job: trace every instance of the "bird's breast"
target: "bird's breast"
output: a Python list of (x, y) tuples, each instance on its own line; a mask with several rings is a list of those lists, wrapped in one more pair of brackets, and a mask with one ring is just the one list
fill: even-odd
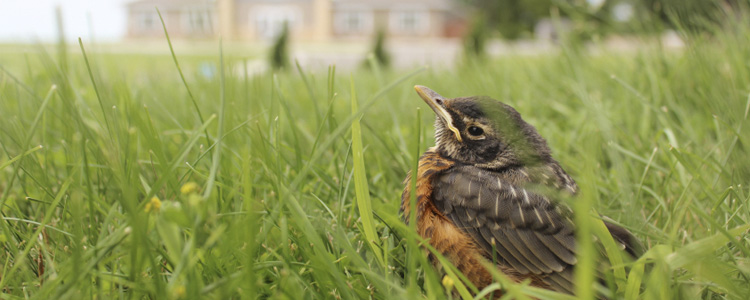
[[(483, 266), (481, 262), (484, 256), (481, 248), (477, 245), (475, 240), (465, 232), (460, 229), (437, 209), (432, 198), (434, 178), (449, 171), (456, 163), (441, 156), (434, 151), (429, 150), (420, 158), (416, 181), (416, 195), (417, 221), (416, 228), (419, 235), (429, 242), (431, 246), (464, 274), (470, 282), (480, 289), (492, 283), (492, 276)], [(402, 198), (401, 209), (403, 213), (403, 218), (408, 222), (411, 209), (410, 201), (411, 191), (410, 175), (405, 181), (406, 186)], [(440, 266), (439, 259), (431, 252), (427, 251), (429, 258), (436, 266)], [(502, 271), (512, 278), (517, 279), (522, 275), (509, 270)]]

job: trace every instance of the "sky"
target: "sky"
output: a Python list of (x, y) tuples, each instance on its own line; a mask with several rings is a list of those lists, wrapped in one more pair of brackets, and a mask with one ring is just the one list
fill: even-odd
[(97, 42), (118, 40), (125, 34), (126, 24), (125, 4), (134, 0), (0, 0), (0, 42), (34, 43), (38, 41), (45, 42), (54, 42), (57, 38), (57, 28), (55, 16), (55, 9), (58, 5), (62, 8), (66, 40), (75, 41), (80, 37), (84, 40), (92, 40), (92, 35)]
[[(135, 0), (0, 0), (0, 43), (22, 43), (53, 42), (57, 40), (57, 28), (55, 16), (55, 8), (59, 5), (62, 9), (66, 39), (70, 42), (74, 42), (80, 37), (85, 40), (94, 40), (98, 42), (117, 41), (124, 36), (126, 28), (126, 4)], [(589, 4), (594, 6), (601, 5), (605, 0), (586, 0)], [(632, 15), (632, 10), (622, 10), (627, 16)]]

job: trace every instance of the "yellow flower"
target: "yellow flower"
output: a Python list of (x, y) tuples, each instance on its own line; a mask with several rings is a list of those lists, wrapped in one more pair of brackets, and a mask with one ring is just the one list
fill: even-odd
[(186, 289), (184, 285), (178, 285), (171, 290), (173, 291), (171, 299), (181, 299), (185, 298), (186, 293)]
[(443, 279), (442, 280), (442, 285), (449, 291), (453, 289), (454, 284), (454, 280), (449, 276), (445, 275)]
[(180, 285), (174, 289), (174, 295), (178, 297), (176, 298), (179, 299), (185, 298), (185, 287), (184, 285)]
[(160, 200), (158, 197), (154, 196), (154, 198), (153, 196), (147, 204), (146, 203), (145, 210), (147, 212), (157, 212), (160, 210), (161, 206), (162, 205)]
[(199, 188), (198, 184), (194, 182), (187, 182), (181, 187), (180, 192), (184, 195), (188, 195), (197, 192)]

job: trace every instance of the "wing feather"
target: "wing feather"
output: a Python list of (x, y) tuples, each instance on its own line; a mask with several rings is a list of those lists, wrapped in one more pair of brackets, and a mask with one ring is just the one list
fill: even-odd
[[(526, 274), (530, 272), (528, 267), (521, 262), (517, 257), (521, 257), (519, 253), (514, 253), (509, 250), (507, 245), (508, 241), (502, 240), (498, 240), (494, 237), (489, 228), (481, 228), (480, 231), (483, 238), (478, 240), (487, 241), (494, 241), (494, 249), (496, 249), (500, 259), (521, 273)], [(493, 245), (489, 244), (489, 248), (491, 249)]]
[(493, 253), (504, 263), (523, 274), (535, 274), (555, 289), (564, 292), (572, 292), (572, 266), (576, 263), (574, 227), (555, 207), (546, 197), (521, 186), (514, 185), (495, 172), (486, 171), (472, 166), (459, 166), (435, 179), (433, 197), (437, 208), (455, 223), (460, 228), (471, 235), (486, 252), (490, 259)]
[(527, 230), (520, 230), (514, 232), (530, 251), (529, 253), (540, 260), (544, 267), (551, 269), (556, 272), (561, 272), (568, 264), (557, 257), (557, 255), (549, 255), (550, 250), (554, 254), (555, 251), (542, 242), (544, 238), (540, 239), (533, 231)]
[(545, 278), (545, 282), (549, 284), (559, 291), (564, 292), (571, 294), (574, 294), (575, 285), (573, 282), (573, 268), (567, 268), (561, 272), (553, 273)]
[(573, 265), (577, 263), (576, 253), (574, 252), (563, 245), (556, 239), (547, 237), (542, 234), (538, 232), (533, 232), (541, 242), (545, 244), (546, 248), (550, 249), (558, 258), (568, 264)]

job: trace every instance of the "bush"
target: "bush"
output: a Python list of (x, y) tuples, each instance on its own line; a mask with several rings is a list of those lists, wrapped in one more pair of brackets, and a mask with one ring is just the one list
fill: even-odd
[(289, 35), (288, 24), (285, 22), (281, 31), (277, 37), (272, 48), (270, 59), (270, 63), (271, 67), (275, 70), (284, 69), (289, 66), (289, 62), (288, 45)]
[(371, 54), (377, 64), (382, 67), (389, 67), (391, 63), (391, 54), (387, 51), (385, 46), (386, 34), (385, 30), (379, 28), (376, 33), (373, 44), (372, 50), (365, 59), (364, 64), (365, 67), (370, 67), (369, 58)]
[(483, 58), (485, 55), (485, 46), (488, 35), (487, 23), (484, 17), (479, 17), (475, 19), (470, 30), (467, 34), (464, 39), (464, 53), (467, 58)]

